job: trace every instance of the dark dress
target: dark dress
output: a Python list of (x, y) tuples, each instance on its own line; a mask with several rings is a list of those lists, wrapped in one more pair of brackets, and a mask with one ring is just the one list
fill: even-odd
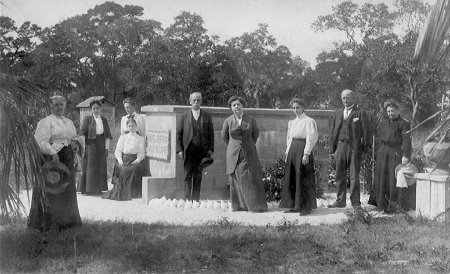
[(284, 185), (281, 196), (280, 208), (289, 208), (295, 211), (301, 211), (305, 210), (308, 211), (317, 208), (316, 194), (315, 189), (315, 182), (314, 159), (313, 154), (310, 153), (309, 162), (306, 166), (302, 164), (302, 160), (306, 141), (305, 139), (293, 139), (287, 156), (284, 179)]
[[(59, 194), (53, 194), (39, 191), (38, 189), (34, 188), (32, 196), (32, 202), (28, 222), (28, 226), (34, 228), (45, 231), (51, 228), (55, 228), (60, 229), (82, 225), (78, 207), (75, 182), (74, 153), (71, 147), (63, 147), (58, 153), (59, 161), (68, 167), (70, 174), (66, 179), (69, 184), (65, 191)], [(51, 161), (52, 157), (48, 155), (44, 155), (45, 161)], [(44, 194), (45, 196), (45, 204), (41, 203)]]
[(143, 174), (143, 161), (135, 165), (131, 165), (132, 162), (137, 159), (137, 154), (123, 154), (122, 158), (124, 165), (120, 166), (117, 161), (116, 166), (115, 174), (113, 176), (112, 182), (114, 185), (113, 189), (104, 194), (103, 194), (102, 198), (122, 201), (127, 200), (131, 200), (134, 196), (132, 192), (132, 186), (141, 183), (142, 178)]
[(232, 210), (238, 211), (245, 210), (258, 212), (267, 210), (267, 204), (265, 198), (265, 194), (264, 185), (262, 179), (262, 169), (259, 160), (255, 144), (259, 134), (256, 122), (253, 118), (244, 114), (240, 127), (235, 116), (233, 115), (226, 119), (222, 131), (222, 137), (227, 145), (227, 174), (229, 175), (230, 191)]
[(410, 210), (415, 208), (415, 184), (404, 188), (400, 188), (396, 187), (395, 167), (401, 163), (403, 155), (410, 160), (411, 152), (411, 139), (410, 134), (405, 134), (406, 131), (410, 130), (410, 124), (400, 116), (392, 120), (386, 118), (381, 120), (377, 126), (377, 133), (379, 141), (379, 148), (376, 155), (375, 178), (371, 193), (369, 200), (369, 204), (375, 205), (379, 210), (395, 211), (397, 205), (406, 210)]
[(104, 133), (100, 135), (96, 135), (96, 123), (94, 117), (91, 115), (84, 119), (81, 127), (80, 134), (86, 137), (85, 141), (86, 145), (85, 153), (82, 166), (82, 172), (79, 184), (77, 190), (82, 193), (90, 193), (99, 194), (103, 191), (107, 191), (107, 167), (105, 141), (106, 138), (112, 139), (107, 119), (101, 116), (104, 130)]

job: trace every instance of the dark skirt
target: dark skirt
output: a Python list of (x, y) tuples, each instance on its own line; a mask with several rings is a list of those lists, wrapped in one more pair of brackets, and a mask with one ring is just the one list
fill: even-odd
[(101, 135), (97, 135), (96, 139), (86, 139), (86, 146), (85, 155), (83, 160), (82, 173), (77, 190), (82, 193), (90, 193), (99, 194), (103, 191), (107, 191), (107, 167), (105, 143), (105, 138), (103, 134)]
[(315, 189), (315, 182), (314, 159), (312, 153), (309, 158), (309, 162), (306, 166), (302, 164), (302, 160), (306, 141), (303, 139), (293, 139), (287, 157), (284, 178), (284, 184), (281, 195), (280, 208), (289, 208), (296, 211), (309, 210), (317, 208), (316, 194)]
[(140, 185), (142, 180), (143, 172), (144, 169), (143, 164), (144, 160), (135, 165), (131, 165), (132, 162), (137, 159), (137, 154), (123, 154), (122, 157), (124, 165), (120, 166), (117, 161), (114, 171), (112, 182), (114, 185), (113, 189), (103, 195), (102, 198), (122, 201), (127, 200), (131, 200), (136, 194), (134, 193), (133, 186)]
[[(69, 184), (65, 191), (59, 194), (53, 194), (40, 191), (35, 187), (33, 190), (31, 207), (28, 222), (28, 226), (43, 231), (49, 230), (51, 228), (62, 229), (70, 227), (80, 226), (82, 222), (79, 214), (76, 191), (75, 180), (74, 155), (72, 149), (68, 147), (65, 147), (58, 152), (58, 155), (60, 162), (67, 166), (70, 172), (70, 173), (66, 180)], [(45, 161), (51, 161), (52, 157), (48, 155), (44, 155)]]
[(395, 148), (384, 145), (381, 146), (377, 153), (375, 169), (375, 178), (371, 193), (369, 200), (369, 204), (375, 205), (379, 210), (395, 211), (398, 204), (402, 209), (407, 210), (415, 209), (415, 196), (416, 184), (403, 188), (396, 187), (395, 167), (401, 163), (401, 159), (403, 154), (400, 148)]
[(258, 165), (248, 162), (241, 148), (238, 158), (237, 164), (234, 173), (229, 175), (230, 191), (232, 210), (240, 210), (260, 212), (267, 210), (267, 202), (266, 204), (264, 185), (262, 179), (262, 171)]

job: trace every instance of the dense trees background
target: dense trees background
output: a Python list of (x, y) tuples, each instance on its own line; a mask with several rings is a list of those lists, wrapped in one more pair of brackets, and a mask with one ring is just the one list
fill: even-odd
[(336, 41), (334, 48), (317, 56), (317, 66), (313, 68), (299, 56), (293, 56), (286, 46), (278, 44), (275, 38), (271, 35), (267, 24), (259, 24), (254, 31), (221, 42), (219, 36), (207, 34), (201, 15), (182, 11), (165, 30), (158, 21), (142, 18), (144, 8), (131, 5), (122, 6), (113, 2), (107, 2), (90, 9), (86, 13), (69, 18), (55, 25), (44, 29), (30, 22), (17, 26), (13, 20), (7, 17), (0, 17), (0, 34), (1, 71), (28, 79), (50, 91), (59, 90), (65, 93), (69, 99), (69, 109), (89, 96), (103, 95), (119, 105), (124, 97), (134, 97), (141, 105), (152, 104), (186, 104), (189, 92), (200, 91), (204, 96), (205, 104), (212, 106), (225, 106), (227, 98), (234, 93), (245, 97), (249, 107), (273, 108), (278, 100), (283, 108), (294, 95), (304, 98), (310, 107), (326, 109), (342, 106), (339, 98), (341, 90), (349, 88), (360, 92), (360, 105), (369, 110), (378, 111), (387, 98), (395, 98), (400, 101), (408, 118), (417, 123), (438, 109), (442, 96), (448, 88), (448, 61), (432, 63), (418, 70), (411, 61), (418, 32), (426, 17), (429, 6), (418, 0), (397, 0), (393, 9), (384, 4), (357, 4), (351, 1), (345, 1), (333, 7), (331, 14), (319, 16), (312, 25), (316, 32), (339, 31), (345, 35), (346, 41)]

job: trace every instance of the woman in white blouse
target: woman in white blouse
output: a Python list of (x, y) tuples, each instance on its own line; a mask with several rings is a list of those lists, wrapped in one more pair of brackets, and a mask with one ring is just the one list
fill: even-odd
[(304, 101), (298, 98), (294, 98), (291, 102), (292, 108), (297, 118), (288, 122), (286, 158), (286, 163), (284, 179), (284, 186), (282, 191), (280, 207), (285, 208), (289, 208), (288, 212), (299, 212), (301, 216), (310, 214), (313, 209), (317, 208), (315, 189), (314, 159), (312, 153), (314, 146), (318, 140), (317, 126), (315, 120), (304, 114), (305, 105)]
[(143, 161), (145, 157), (145, 147), (144, 138), (140, 136), (136, 133), (137, 129), (137, 122), (132, 118), (127, 121), (127, 128), (129, 133), (120, 136), (115, 151), (115, 155), (117, 162), (117, 167), (114, 171), (112, 183), (115, 185), (112, 190), (104, 194), (102, 198), (117, 200), (130, 200), (134, 197), (136, 197), (136, 191), (141, 182), (144, 170)]
[(61, 190), (57, 192), (48, 192), (35, 186), (33, 191), (32, 202), (28, 222), (28, 226), (43, 231), (53, 228), (60, 229), (81, 225), (81, 221), (78, 208), (75, 181), (75, 153), (82, 150), (82, 141), (77, 138), (75, 126), (71, 120), (63, 116), (66, 104), (66, 100), (61, 93), (55, 93), (51, 98), (51, 108), (52, 114), (39, 121), (34, 136), (46, 162), (54, 161), (64, 164), (70, 172), (67, 176), (62, 177), (58, 184)]
[(80, 135), (85, 137), (86, 148), (85, 155), (83, 160), (82, 173), (77, 190), (83, 194), (100, 194), (104, 191), (108, 191), (107, 184), (107, 163), (106, 159), (108, 155), (109, 144), (112, 137), (111, 134), (107, 119), (100, 115), (102, 102), (97, 100), (90, 103), (92, 115), (86, 116), (81, 125)]

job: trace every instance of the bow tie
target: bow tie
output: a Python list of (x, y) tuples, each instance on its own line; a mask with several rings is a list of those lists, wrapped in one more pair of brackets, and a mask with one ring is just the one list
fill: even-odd
[(134, 118), (134, 114), (131, 114), (126, 117), (129, 119), (130, 119)]

